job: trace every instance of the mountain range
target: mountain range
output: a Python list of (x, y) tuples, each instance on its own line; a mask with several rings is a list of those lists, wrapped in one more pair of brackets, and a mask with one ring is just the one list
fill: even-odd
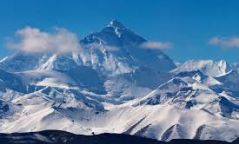
[(49, 130), (47, 131), (33, 132), (23, 133), (1, 134), (0, 135), (0, 142), (6, 144), (24, 144), (28, 143), (35, 144), (128, 144), (132, 143), (143, 144), (238, 144), (238, 139), (230, 143), (222, 141), (212, 140), (194, 140), (182, 139), (172, 140), (168, 142), (159, 141), (152, 139), (135, 136), (132, 136), (124, 134), (111, 134), (107, 133), (103, 134), (89, 136), (83, 135), (78, 135), (62, 131), (53, 130)]
[(79, 52), (60, 53), (29, 53), (22, 51), (18, 51), (0, 61), (0, 133), (31, 132), (45, 130), (61, 130), (77, 134), (90, 135), (94, 134), (111, 133), (139, 136), (165, 141), (169, 141), (173, 139), (185, 139), (218, 140), (231, 142), (239, 138), (239, 64), (231, 64), (223, 60), (218, 61), (208, 60), (189, 60), (181, 64), (177, 64), (159, 49), (151, 49), (144, 46), (147, 40), (129, 29), (115, 19), (100, 31), (92, 33), (79, 41), (80, 45)]

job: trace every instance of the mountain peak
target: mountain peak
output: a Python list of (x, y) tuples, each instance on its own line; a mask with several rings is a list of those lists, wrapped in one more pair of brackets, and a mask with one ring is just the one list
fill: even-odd
[(126, 46), (133, 46), (138, 45), (146, 41), (144, 38), (125, 27), (122, 23), (115, 19), (111, 21), (110, 22), (110, 23), (100, 31), (98, 32), (93, 33), (85, 37), (81, 42), (85, 44), (94, 43), (99, 43), (108, 45), (119, 46), (119, 47)]
[(107, 27), (111, 27), (119, 29), (125, 29), (125, 27), (122, 23), (115, 19), (114, 19), (111, 21), (110, 22), (107, 26)]

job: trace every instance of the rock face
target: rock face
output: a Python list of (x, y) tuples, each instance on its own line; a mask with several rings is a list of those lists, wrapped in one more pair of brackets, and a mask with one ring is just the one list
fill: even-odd
[(239, 137), (239, 73), (237, 64), (230, 64), (222, 60), (218, 62), (210, 60), (190, 60), (176, 67), (173, 61), (160, 50), (143, 48), (141, 45), (148, 41), (122, 25), (119, 21), (114, 20), (100, 31), (91, 34), (80, 40), (81, 47), (78, 53), (59, 54), (55, 53), (45, 53), (31, 54), (22, 52), (18, 52), (0, 61), (0, 132), (4, 133), (15, 132), (28, 132), (52, 129), (62, 130), (78, 134), (122, 133), (140, 136), (166, 141), (173, 139), (192, 139), (194, 138), (208, 140), (209, 139), (227, 141), (232, 141)]

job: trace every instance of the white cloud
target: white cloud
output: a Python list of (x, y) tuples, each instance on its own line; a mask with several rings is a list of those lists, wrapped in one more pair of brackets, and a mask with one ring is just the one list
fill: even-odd
[(210, 39), (209, 42), (210, 45), (218, 46), (224, 48), (239, 48), (239, 37), (214, 37)]
[(17, 49), (25, 52), (32, 53), (51, 52), (62, 53), (66, 53), (70, 52), (77, 51), (79, 47), (79, 44), (77, 36), (73, 33), (72, 33), (65, 29), (60, 28), (56, 28), (54, 32), (51, 33), (47, 32), (40, 31), (39, 29), (30, 27), (25, 27), (25, 28), (18, 30), (16, 33), (17, 38), (7, 42), (7, 46), (10, 48)]
[(166, 49), (174, 47), (173, 46), (173, 44), (168, 42), (164, 42), (154, 41), (149, 41), (144, 43), (140, 46), (143, 48), (148, 49)]

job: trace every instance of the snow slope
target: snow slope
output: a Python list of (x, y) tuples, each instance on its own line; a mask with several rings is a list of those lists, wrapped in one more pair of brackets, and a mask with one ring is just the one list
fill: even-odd
[(236, 64), (230, 64), (222, 60), (218, 62), (210, 60), (190, 60), (176, 67), (172, 60), (160, 50), (146, 49), (140, 47), (146, 40), (117, 21), (113, 20), (104, 28), (101, 31), (93, 33), (80, 40), (81, 46), (79, 53), (56, 54), (54, 53), (41, 53), (35, 54), (25, 53), (20, 51), (0, 61), (0, 132), (4, 133), (13, 132), (25, 132), (54, 129), (67, 131), (79, 134), (91, 135), (93, 132), (97, 134), (102, 133), (122, 133), (152, 138), (165, 141), (173, 139), (212, 139), (228, 141), (232, 141), (239, 137), (239, 91), (238, 87), (239, 72)]
[(219, 61), (205, 60), (189, 60), (179, 66), (175, 69), (174, 68), (173, 72), (176, 73), (184, 71), (188, 71), (199, 70), (206, 74), (207, 75), (215, 77), (220, 76), (225, 74), (231, 69), (229, 64), (227, 64), (227, 62), (223, 60)]

